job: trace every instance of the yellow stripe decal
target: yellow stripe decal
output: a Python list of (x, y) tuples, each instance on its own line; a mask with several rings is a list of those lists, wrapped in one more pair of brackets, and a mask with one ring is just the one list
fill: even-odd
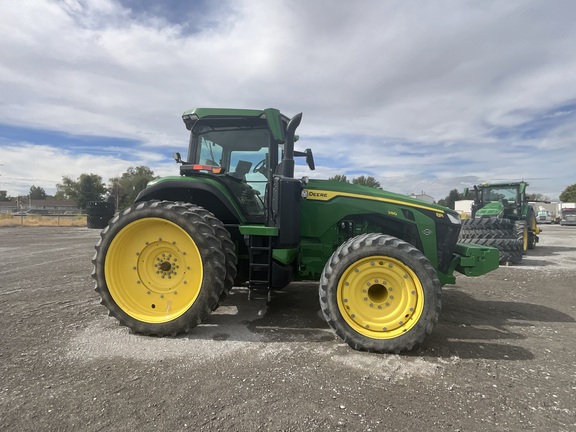
[(444, 211), (439, 209), (417, 204), (409, 203), (397, 200), (387, 198), (341, 192), (321, 190), (309, 190), (305, 189), (304, 192), (306, 199), (310, 200), (325, 201), (329, 201), (338, 197), (345, 197), (376, 201), (408, 206), (419, 208), (439, 213), (444, 214)]

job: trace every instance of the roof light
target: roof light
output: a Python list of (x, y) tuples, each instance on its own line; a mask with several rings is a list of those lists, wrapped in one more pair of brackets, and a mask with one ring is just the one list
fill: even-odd
[(211, 172), (215, 174), (218, 174), (222, 172), (222, 167), (217, 167), (209, 165), (194, 164), (193, 166), (192, 164), (192, 170), (197, 171), (206, 171)]

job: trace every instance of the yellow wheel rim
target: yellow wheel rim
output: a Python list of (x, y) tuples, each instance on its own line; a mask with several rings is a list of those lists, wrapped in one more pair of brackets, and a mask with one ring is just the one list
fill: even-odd
[(108, 289), (114, 301), (126, 314), (140, 321), (150, 323), (164, 323), (177, 318), (183, 314), (192, 306), (199, 294), (203, 278), (203, 269), (201, 255), (195, 243), (188, 233), (175, 223), (159, 218), (143, 218), (130, 223), (120, 230), (111, 242), (105, 260), (105, 276)]
[(337, 301), (340, 312), (347, 324), (356, 332), (373, 339), (389, 339), (398, 337), (412, 328), (418, 321), (423, 313), (424, 303), (424, 293), (420, 280), (410, 268), (400, 261), (386, 256), (370, 256), (356, 262), (347, 268), (339, 282), (337, 293)]
[(525, 252), (528, 248), (528, 230), (525, 226), (523, 233), (523, 249)]
[(534, 234), (539, 234), (541, 230), (540, 229), (537, 225), (537, 222), (536, 217), (532, 217), (534, 218), (531, 218), (531, 229)]

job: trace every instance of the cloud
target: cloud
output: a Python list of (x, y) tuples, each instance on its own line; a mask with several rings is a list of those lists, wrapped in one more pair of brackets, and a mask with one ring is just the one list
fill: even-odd
[[(386, 189), (407, 193), (424, 191), (439, 200), (463, 181), (532, 178), (532, 191), (556, 196), (568, 185), (576, 182), (570, 160), (576, 159), (574, 147), (576, 104), (576, 29), (573, 25), (576, 3), (558, 0), (553, 7), (538, 1), (510, 2), (483, 1), (417, 3), (397, 1), (367, 1), (357, 5), (342, 1), (208, 2), (159, 2), (127, 0), (53, 1), (38, 0), (17, 5), (0, 2), (0, 52), (4, 53), (0, 71), (0, 125), (63, 133), (82, 141), (86, 137), (121, 140), (124, 150), (102, 156), (102, 146), (68, 146), (66, 152), (40, 133), (31, 141), (0, 139), (0, 182), (11, 194), (26, 193), (32, 183), (50, 188), (73, 168), (74, 175), (93, 170), (107, 178), (111, 172), (137, 162), (151, 166), (156, 173), (177, 173), (170, 156), (173, 150), (185, 151), (188, 139), (179, 114), (195, 106), (263, 108), (275, 105), (288, 115), (304, 112), (298, 146), (313, 148), (319, 162), (318, 174), (364, 172), (377, 178)], [(51, 151), (50, 158), (39, 162), (33, 151)], [(21, 165), (32, 162), (41, 165), (22, 173)], [(6, 154), (17, 147), (19, 160)]]

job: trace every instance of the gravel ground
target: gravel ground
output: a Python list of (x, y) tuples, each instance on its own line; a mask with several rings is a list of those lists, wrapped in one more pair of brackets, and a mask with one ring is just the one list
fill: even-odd
[(188, 335), (176, 338), (151, 338), (131, 334), (107, 314), (93, 289), (91, 260), (99, 232), (82, 228), (0, 227), (0, 431), (76, 430), (91, 431), (211, 430), (218, 431), (375, 431), (386, 430), (477, 431), (576, 430), (576, 227), (544, 226), (540, 244), (517, 266), (504, 267), (480, 278), (459, 277), (455, 286), (444, 289), (442, 316), (432, 335), (420, 347), (401, 355), (378, 355), (353, 351), (334, 337), (320, 315), (315, 283), (292, 284), (267, 307), (263, 301), (248, 302), (245, 289), (234, 289), (229, 299), (203, 324)]

